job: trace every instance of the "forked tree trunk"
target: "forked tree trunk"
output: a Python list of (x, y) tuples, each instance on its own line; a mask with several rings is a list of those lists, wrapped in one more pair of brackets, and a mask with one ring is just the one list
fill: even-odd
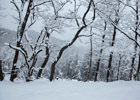
[[(21, 27), (17, 27), (20, 29), (17, 30), (18, 40), (16, 46), (19, 47), (20, 47), (20, 46), (22, 39), (25, 29), (27, 23), (30, 13), (33, 1), (34, 0), (29, 0), (28, 8), (27, 9), (26, 14), (23, 21), (21, 25)], [(11, 81), (15, 81), (14, 80), (17, 76), (16, 65), (17, 67), (16, 63), (17, 64), (19, 53), (19, 49), (18, 51), (16, 48), (14, 57), (13, 62), (12, 69), (10, 79)]]
[(33, 68), (34, 68), (37, 61), (37, 59), (35, 55), (34, 56), (33, 61), (31, 66), (28, 70), (27, 77), (26, 78), (26, 82), (32, 81), (31, 77), (33, 74), (33, 70), (34, 72)]

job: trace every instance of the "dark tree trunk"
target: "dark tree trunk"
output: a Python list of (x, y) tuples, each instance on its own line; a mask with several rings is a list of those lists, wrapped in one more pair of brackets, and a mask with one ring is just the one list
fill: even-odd
[(109, 80), (111, 69), (112, 61), (113, 53), (112, 51), (109, 57), (109, 62), (107, 72), (107, 79), (106, 79), (108, 83), (109, 81)]
[(57, 61), (54, 61), (51, 67), (51, 69), (50, 80), (51, 82), (54, 78), (55, 70), (55, 67), (57, 63)]
[(139, 81), (138, 74), (139, 76), (140, 66), (140, 52), (139, 55), (138, 65), (135, 76), (134, 77), (135, 80)]
[[(135, 32), (135, 40), (137, 43), (138, 34), (137, 30), (138, 31), (139, 22), (139, 18), (138, 7), (139, 9), (138, 5), (138, 1), (136, 1), (136, 11), (135, 9), (136, 14), (136, 18), (135, 29), (134, 34)], [(132, 61), (131, 66), (129, 79), (132, 80), (133, 76), (133, 71), (135, 63), (135, 61), (137, 50), (137, 44), (135, 43), (134, 51), (135, 49), (134, 54), (132, 58)]]
[[(117, 27), (116, 26), (118, 25), (120, 18), (119, 13), (119, 9), (120, 3), (118, 3), (118, 8), (115, 13), (115, 21), (113, 22), (116, 24), (112, 26), (114, 26), (113, 33), (113, 37), (111, 43), (111, 47), (114, 47), (116, 35)], [(106, 79), (107, 82), (111, 80), (108, 79), (110, 78), (110, 74), (112, 71), (111, 72), (112, 63), (113, 55), (113, 51), (111, 51), (109, 58), (108, 66), (107, 70), (107, 74)]]
[(64, 51), (69, 47), (78, 39), (79, 35), (83, 29), (85, 29), (87, 27), (85, 19), (89, 11), (92, 4), (93, 0), (90, 0), (88, 7), (86, 11), (83, 16), (82, 21), (84, 25), (81, 27), (80, 28), (76, 33), (74, 37), (71, 42), (67, 45), (66, 45), (60, 49), (59, 53), (56, 60), (52, 63), (51, 68), (50, 80), (51, 82), (54, 78), (55, 71), (55, 67), (57, 63), (61, 57)]
[(119, 76), (121, 63), (122, 56), (120, 55), (118, 56), (120, 56), (118, 68), (117, 79), (118, 80), (120, 80)]
[(130, 72), (129, 80), (132, 80), (133, 76), (133, 71), (134, 67), (135, 63), (134, 65), (135, 61), (135, 59), (136, 55), (135, 54), (132, 58), (132, 60)]
[[(90, 55), (89, 63), (89, 67), (87, 73), (86, 80), (84, 81), (88, 81), (89, 80), (90, 72), (91, 74), (92, 61), (93, 49), (92, 51), (93, 46), (92, 41), (92, 35), (90, 38), (90, 53), (89, 57)], [(90, 32), (91, 34), (92, 31), (92, 26)]]
[[(109, 60), (107, 72), (107, 78), (106, 79), (108, 83), (110, 75), (112, 63), (113, 52), (111, 52), (109, 58)], [(114, 47), (116, 34), (116, 30), (117, 30), (115, 26), (114, 29), (113, 36), (112, 40), (111, 47)], [(115, 21), (116, 25), (117, 25), (119, 21), (116, 19)]]
[[(136, 43), (134, 48), (135, 51), (134, 51), (134, 54), (132, 58), (132, 62), (131, 63), (130, 75), (129, 78), (131, 81), (133, 77), (133, 70), (134, 70), (134, 66), (135, 66), (135, 58), (136, 58), (136, 53), (137, 53), (137, 44)], [(137, 31), (135, 31), (135, 39), (137, 41), (137, 38), (138, 37), (137, 34), (138, 34)], [(137, 30), (137, 29), (136, 29)]]
[[(33, 0), (29, 0), (28, 9), (27, 7), (26, 15), (25, 15), (23, 23), (21, 24), (21, 28), (20, 27), (17, 27), (21, 29), (19, 29), (17, 31), (17, 37), (18, 35), (17, 39), (18, 37), (17, 45), (15, 46), (20, 47), (21, 42), (24, 32), (26, 26), (30, 13), (32, 5)], [(13, 83), (14, 80), (17, 76), (16, 66), (19, 54), (19, 51), (17, 50), (16, 49), (15, 54), (13, 61), (12, 69), (10, 79)]]
[(37, 75), (37, 79), (39, 79), (41, 77), (43, 70), (45, 67), (49, 59), (49, 55), (50, 57), (49, 53), (49, 49), (50, 48), (46, 47), (46, 58), (44, 60), (43, 64), (41, 65), (41, 69), (39, 71)]
[[(103, 52), (103, 48), (101, 47), (98, 61), (97, 62), (96, 70), (95, 73), (94, 80), (96, 83), (98, 75), (99, 71), (100, 64), (102, 52)], [(105, 37), (105, 33), (102, 37), (102, 45), (103, 47)], [(105, 21), (104, 32), (106, 31), (107, 23)]]
[(51, 82), (54, 78), (55, 71), (55, 67), (57, 63), (61, 57), (64, 51), (74, 43), (77, 39), (80, 33), (86, 26), (82, 26), (77, 32), (75, 36), (71, 42), (72, 43), (70, 43), (67, 45), (61, 48), (58, 55), (56, 60), (52, 63), (51, 67), (50, 80)]
[(26, 82), (32, 81), (31, 77), (33, 74), (33, 66), (34, 68), (37, 60), (37, 59), (35, 55), (34, 56), (33, 61), (31, 66), (28, 70), (28, 73), (26, 78)]
[[(12, 83), (17, 76), (16, 65), (18, 59), (19, 53), (18, 49), (17, 51), (16, 49), (14, 58), (12, 68), (10, 79), (12, 81)], [(17, 47), (20, 47), (20, 42), (17, 42)]]
[(0, 59), (0, 80), (1, 82), (4, 78), (4, 75), (2, 71), (2, 61)]

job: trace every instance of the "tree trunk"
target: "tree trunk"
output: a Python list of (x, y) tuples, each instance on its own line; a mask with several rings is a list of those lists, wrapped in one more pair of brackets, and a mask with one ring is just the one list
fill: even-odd
[(0, 80), (1, 82), (4, 78), (4, 75), (2, 71), (2, 61), (0, 59)]
[(27, 77), (26, 78), (26, 82), (32, 81), (31, 77), (33, 74), (33, 66), (34, 68), (37, 61), (37, 59), (35, 55), (34, 56), (33, 61), (31, 66), (28, 70)]
[(135, 80), (139, 81), (138, 74), (139, 76), (140, 66), (140, 52), (139, 54), (139, 58), (138, 65), (135, 76), (134, 77)]
[(50, 80), (51, 82), (54, 78), (55, 70), (55, 67), (57, 63), (61, 57), (64, 51), (74, 43), (77, 39), (80, 33), (86, 26), (82, 26), (77, 32), (74, 37), (72, 41), (67, 45), (61, 48), (58, 55), (56, 60), (52, 63), (51, 67)]
[(119, 74), (120, 72), (121, 61), (122, 57), (120, 53), (119, 57), (120, 56), (118, 68), (117, 76), (117, 80), (120, 80)]
[[(90, 72), (91, 74), (92, 61), (93, 49), (92, 51), (93, 46), (92, 41), (92, 35), (90, 38), (90, 56), (89, 67), (87, 72), (87, 76), (85, 81), (88, 81), (89, 80)], [(91, 34), (92, 31), (92, 26), (90, 32)]]
[[(14, 58), (12, 68), (10, 79), (12, 81), (12, 83), (17, 76), (16, 65), (18, 59), (19, 53), (18, 49), (17, 51), (16, 49)], [(19, 47), (20, 46), (20, 42), (17, 42), (17, 47)]]
[(133, 71), (134, 67), (135, 63), (134, 65), (136, 55), (135, 54), (132, 58), (132, 60), (130, 72), (129, 80), (132, 80), (133, 76)]
[[(138, 31), (137, 33), (138, 29), (139, 23), (139, 18), (138, 7), (139, 9), (138, 5), (138, 1), (136, 1), (136, 11), (135, 9), (136, 14), (136, 18), (135, 29), (134, 34), (135, 32), (135, 40), (137, 43)], [(134, 54), (132, 58), (132, 61), (131, 66), (129, 79), (132, 80), (133, 78), (133, 71), (135, 63), (135, 61), (137, 50), (137, 44), (135, 43), (134, 51), (135, 49)]]
[(43, 64), (41, 65), (41, 69), (39, 71), (37, 75), (37, 79), (39, 79), (41, 77), (43, 70), (45, 67), (49, 59), (49, 55), (50, 57), (49, 53), (49, 49), (50, 48), (46, 47), (46, 58), (44, 60)]
[[(110, 74), (112, 63), (113, 52), (111, 51), (109, 58), (109, 60), (107, 72), (107, 78), (106, 79), (108, 83), (110, 75)], [(116, 27), (114, 27), (114, 31), (112, 40), (111, 47), (114, 47), (116, 34)], [(118, 23), (117, 20), (116, 22)]]
[[(25, 17), (24, 18), (22, 25), (21, 23), (21, 28), (19, 27), (17, 27), (21, 29), (18, 29), (17, 34), (18, 37), (16, 38), (18, 38), (17, 45), (15, 46), (20, 47), (21, 42), (24, 32), (26, 26), (30, 13), (32, 5), (33, 0), (30, 0), (28, 6)], [(13, 83), (14, 79), (18, 76), (17, 75), (16, 67), (17, 65), (16, 66), (18, 58), (19, 54), (19, 51), (17, 50), (16, 49), (15, 54), (13, 61), (12, 69), (10, 79)], [(19, 26), (20, 26), (20, 25), (19, 24)]]
[[(97, 80), (98, 75), (99, 71), (100, 64), (102, 52), (103, 52), (103, 48), (102, 47), (104, 43), (105, 35), (105, 33), (102, 37), (102, 45), (100, 50), (99, 59), (98, 59), (95, 73), (94, 81), (96, 82)], [(106, 31), (107, 23), (105, 21), (104, 32)]]
[(55, 70), (55, 67), (57, 63), (57, 61), (54, 61), (54, 62), (51, 67), (51, 71), (50, 80), (51, 82), (54, 78)]
[(51, 82), (54, 78), (55, 70), (55, 66), (61, 57), (63, 53), (66, 49), (72, 45), (73, 45), (73, 44), (79, 37), (79, 33), (80, 35), (81, 31), (87, 27), (85, 18), (86, 18), (87, 15), (90, 9), (93, 2), (93, 0), (90, 0), (88, 7), (83, 16), (82, 21), (84, 25), (80, 27), (78, 31), (76, 33), (74, 37), (71, 42), (67, 45), (66, 45), (60, 49), (59, 53), (56, 60), (52, 63), (51, 67), (51, 71), (50, 80)]
[[(132, 61), (131, 66), (129, 79), (132, 80), (133, 78), (133, 70), (135, 65), (135, 61), (137, 50), (137, 44), (135, 43), (134, 51), (135, 49), (134, 54), (132, 58)], [(137, 40), (138, 35), (137, 37), (138, 32), (137, 34), (137, 28), (136, 30), (135, 34), (135, 38), (136, 42)]]
[(107, 72), (107, 79), (106, 79), (108, 83), (109, 81), (109, 80), (111, 69), (112, 62), (113, 52), (111, 52), (109, 58), (109, 62)]

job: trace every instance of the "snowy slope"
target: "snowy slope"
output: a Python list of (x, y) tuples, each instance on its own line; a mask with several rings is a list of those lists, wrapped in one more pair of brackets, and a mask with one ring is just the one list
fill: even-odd
[(86, 82), (68, 81), (60, 80), (52, 82), (48, 82), (50, 81), (43, 79), (28, 83), (21, 82), (17, 82), (13, 83), (6, 81), (0, 82), (0, 100), (140, 100), (140, 82), (131, 81), (129, 82), (120, 81), (116, 82), (107, 83), (101, 82), (97, 83), (91, 82)]

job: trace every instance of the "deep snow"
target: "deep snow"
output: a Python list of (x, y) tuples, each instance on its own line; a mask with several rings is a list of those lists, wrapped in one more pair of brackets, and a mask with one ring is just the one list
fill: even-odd
[(132, 81), (120, 81), (107, 83), (103, 82), (83, 82), (63, 80), (58, 80), (51, 82), (45, 79), (41, 79), (35, 81), (26, 83), (24, 82), (14, 82), (14, 83), (7, 81), (0, 82), (0, 100), (140, 100), (140, 82)]

